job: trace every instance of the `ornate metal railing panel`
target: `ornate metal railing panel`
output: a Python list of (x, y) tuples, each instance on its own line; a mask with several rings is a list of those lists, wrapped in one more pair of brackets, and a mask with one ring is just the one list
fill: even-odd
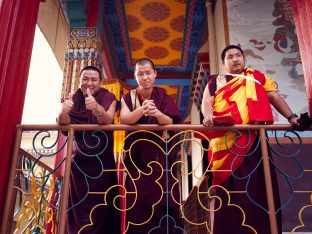
[[(7, 233), (64, 233), (68, 223), (78, 213), (90, 221), (80, 224), (77, 233), (87, 233), (94, 225), (102, 225), (96, 216), (100, 212), (103, 218), (106, 214), (103, 210), (110, 208), (110, 217), (115, 212), (121, 217), (117, 228), (124, 233), (140, 230), (147, 233), (186, 233), (213, 233), (213, 229), (217, 229), (218, 219), (223, 209), (231, 208), (240, 218), (238, 225), (253, 233), (258, 233), (258, 229), (249, 220), (252, 215), (244, 205), (240, 205), (239, 199), (243, 199), (259, 212), (263, 212), (270, 224), (271, 233), (278, 233), (279, 219), (283, 215), (283, 232), (312, 232), (312, 161), (307, 154), (312, 148), (308, 137), (303, 138), (288, 125), (241, 125), (207, 128), (200, 125), (168, 125), (164, 126), (148, 125), (110, 125), (106, 126), (90, 125), (70, 125), (66, 126), (50, 125), (22, 125), (17, 127), (17, 133), (8, 192), (8, 199), (1, 231)], [(108, 155), (112, 153), (112, 130), (125, 130), (129, 133), (124, 140), (121, 153), (115, 154), (116, 167), (109, 164)], [(218, 155), (207, 157), (208, 147), (219, 147), (217, 151), (231, 153), (231, 159), (226, 170), (217, 159)], [(225, 145), (215, 145), (211, 138), (218, 130), (225, 133)], [(215, 182), (219, 175), (232, 178), (232, 183), (239, 183), (237, 188), (228, 186), (226, 178), (221, 185)], [(257, 191), (254, 186), (258, 183), (259, 175), (263, 175), (262, 182), (265, 191)], [(242, 169), (242, 162), (253, 161), (244, 172), (237, 168), (237, 163)], [(32, 144), (25, 145), (25, 133)], [(190, 153), (190, 147), (198, 148), (196, 152)], [(189, 195), (185, 198), (181, 195), (184, 190)], [(265, 202), (258, 200), (260, 192)], [(198, 182), (190, 186), (192, 179)], [(198, 170), (202, 168), (202, 173), (198, 174)], [(253, 131), (258, 133), (253, 138)], [(281, 195), (276, 197), (276, 190)], [(191, 158), (198, 158), (192, 162)], [(241, 141), (243, 135), (245, 140)]]

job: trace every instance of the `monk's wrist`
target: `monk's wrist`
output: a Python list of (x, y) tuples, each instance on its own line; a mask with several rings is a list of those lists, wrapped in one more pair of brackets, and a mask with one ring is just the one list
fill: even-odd
[(155, 112), (156, 110), (155, 115), (156, 118), (161, 118), (163, 114), (162, 112), (157, 109), (156, 108)]
[(62, 124), (70, 124), (70, 117), (68, 112), (61, 111), (58, 117), (57, 118), (57, 123)]
[(69, 111), (67, 110), (63, 110), (65, 109), (61, 110), (59, 113), (59, 116), (65, 117), (69, 117), (69, 115), (70, 109)]
[(96, 109), (92, 111), (92, 114), (96, 116), (100, 116), (105, 114), (105, 110), (102, 106), (98, 104)]
[(138, 109), (141, 115), (143, 116), (144, 115), (144, 111), (143, 106), (140, 106)]
[(291, 114), (287, 117), (288, 122), (291, 123), (291, 121), (293, 118), (297, 118), (299, 116), (297, 114), (293, 113)]

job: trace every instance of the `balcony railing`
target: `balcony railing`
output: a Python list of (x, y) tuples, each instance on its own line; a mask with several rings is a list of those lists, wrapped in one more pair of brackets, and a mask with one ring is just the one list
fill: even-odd
[[(217, 126), (210, 128), (199, 125), (108, 125), (104, 126), (94, 125), (18, 125), (11, 167), (9, 183), (7, 190), (7, 201), (2, 222), (1, 233), (65, 233), (67, 212), (74, 207), (68, 207), (68, 198), (70, 187), (70, 179), (73, 156), (79, 149), (75, 144), (75, 132), (100, 132), (115, 131), (126, 131), (132, 134), (145, 132), (145, 139), (137, 139), (129, 145), (128, 149), (121, 147), (121, 152), (115, 153), (115, 158), (117, 166), (118, 184), (114, 185), (118, 187), (120, 195), (120, 205), (117, 209), (122, 216), (120, 228), (124, 234), (129, 226), (133, 223), (127, 223), (124, 215), (129, 208), (123, 198), (133, 193), (126, 190), (124, 179), (127, 175), (135, 183), (136, 178), (129, 174), (128, 166), (124, 163), (124, 155), (138, 142), (143, 141), (147, 144), (156, 144), (148, 136), (153, 136), (155, 131), (163, 131), (166, 137), (162, 138), (164, 145), (159, 147), (163, 152), (162, 157), (166, 158), (174, 152), (177, 156), (172, 167), (161, 168), (161, 175), (173, 175), (177, 182), (174, 186), (179, 188), (179, 198), (174, 198), (175, 203), (179, 205), (181, 220), (178, 229), (184, 233), (212, 233), (213, 224), (216, 202), (222, 203), (215, 193), (216, 189), (224, 190), (228, 197), (228, 205), (236, 206), (230, 203), (231, 195), (236, 194), (245, 194), (250, 199), (250, 203), (263, 210), (269, 217), (271, 233), (278, 233), (276, 214), (282, 211), (283, 219), (283, 232), (312, 232), (312, 161), (309, 153), (312, 148), (309, 137), (302, 137), (288, 125), (247, 125)], [(212, 170), (212, 163), (206, 158), (208, 148), (204, 144), (208, 142), (203, 133), (215, 131), (235, 132), (238, 136), (241, 131), (250, 131), (255, 129), (259, 134), (259, 140), (255, 147), (261, 149), (261, 159), (263, 166), (267, 200), (268, 204), (267, 208), (260, 205), (249, 196), (248, 185), (245, 190), (237, 191), (232, 191), (211, 183), (211, 175), (218, 169)], [(281, 205), (276, 207), (273, 191), (270, 166), (281, 176), (279, 181), (281, 200)], [(30, 150), (22, 144), (23, 135), (27, 132), (33, 133)], [(158, 168), (149, 163), (151, 171), (147, 172), (137, 167), (139, 177), (148, 175)], [(162, 191), (162, 197), (168, 201), (168, 197), (174, 189), (168, 188), (169, 182), (165, 181), (167, 189)], [(106, 194), (111, 188), (104, 191), (88, 191), (88, 194)], [(185, 151), (190, 142), (193, 147), (192, 153)], [(194, 133), (203, 136), (203, 141), (193, 137)], [(245, 178), (251, 179), (253, 172), (258, 168), (254, 168)], [(51, 132), (58, 133), (55, 138), (51, 140)], [(244, 209), (239, 208), (243, 217), (245, 217)], [(233, 171), (229, 170), (232, 175), (240, 179)], [(142, 221), (133, 225), (144, 225)], [(127, 157), (136, 157), (128, 153)], [(269, 154), (274, 156), (274, 162)], [(34, 152), (33, 156), (27, 152)], [(97, 148), (93, 144), (92, 149)], [(306, 133), (311, 133), (309, 129)], [(155, 165), (160, 163), (155, 161)]]

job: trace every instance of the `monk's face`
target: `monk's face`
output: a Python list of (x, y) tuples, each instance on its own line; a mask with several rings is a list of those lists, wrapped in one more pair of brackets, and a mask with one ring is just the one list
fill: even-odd
[(245, 59), (242, 53), (239, 49), (234, 48), (228, 50), (225, 55), (224, 61), (222, 62), (225, 67), (227, 73), (238, 74), (239, 74), (244, 70), (245, 64)]
[(155, 71), (150, 63), (147, 63), (143, 65), (137, 64), (135, 68), (134, 75), (135, 78), (140, 88), (143, 89), (147, 90), (153, 88), (155, 79), (157, 75), (156, 69)]
[(102, 82), (100, 81), (99, 74), (97, 71), (93, 70), (84, 70), (81, 74), (80, 87), (85, 96), (87, 96), (87, 89), (89, 89), (91, 94), (92, 95), (96, 94), (99, 90), (101, 87)]

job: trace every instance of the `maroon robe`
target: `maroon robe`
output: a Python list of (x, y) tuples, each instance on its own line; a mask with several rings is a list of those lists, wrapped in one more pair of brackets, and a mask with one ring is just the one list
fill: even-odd
[[(118, 194), (117, 188), (109, 191), (106, 197), (107, 205), (104, 205), (105, 197), (103, 194), (88, 194), (88, 192), (106, 192), (112, 186), (117, 185), (117, 176), (116, 172), (106, 170), (116, 169), (113, 151), (113, 135), (111, 131), (93, 131), (83, 131), (75, 132), (75, 141), (76, 149), (72, 161), (69, 200), (68, 208), (67, 233), (77, 233), (84, 226), (91, 223), (89, 216), (92, 209), (99, 204), (103, 204), (93, 210), (92, 215), (93, 225), (82, 229), (81, 233), (116, 234), (120, 233), (120, 213), (114, 207), (113, 200)], [(85, 104), (85, 98), (80, 88), (73, 96), (74, 106), (70, 113), (71, 124), (98, 124), (96, 118), (90, 110), (86, 109)], [(107, 110), (115, 99), (115, 96), (102, 87), (94, 96), (97, 102)], [(115, 206), (119, 207), (118, 198)]]
[[(248, 191), (249, 198), (246, 193), (231, 193), (230, 195), (231, 203), (240, 207), (244, 210), (246, 221), (245, 219), (245, 224), (254, 228), (258, 234), (264, 234), (271, 233), (270, 228), (269, 214), (265, 210), (268, 210), (267, 197), (266, 192), (265, 181), (262, 158), (261, 147), (257, 143), (257, 139), (250, 151), (251, 153), (246, 157), (241, 165), (233, 174), (238, 177), (241, 178), (245, 177), (249, 175), (246, 179), (240, 179), (236, 178), (232, 175), (221, 185), (229, 191)], [(222, 189), (216, 189), (216, 195), (222, 199), (222, 208), (214, 213), (214, 229), (213, 233), (217, 234), (230, 233), (234, 234), (239, 233), (253, 234), (255, 232), (250, 229), (241, 225), (243, 218), (242, 212), (237, 207), (231, 206), (227, 206), (228, 196)], [(281, 207), (279, 193), (277, 177), (273, 163), (270, 163), (270, 168), (275, 206), (276, 211)], [(282, 223), (281, 210), (277, 214), (278, 233), (282, 234)], [(220, 203), (216, 203), (215, 206), (218, 207)], [(262, 207), (257, 206), (254, 202), (255, 202)]]
[[(176, 154), (172, 153), (167, 156), (156, 146), (152, 143), (145, 141), (139, 141), (132, 145), (131, 151), (125, 156), (125, 165), (129, 174), (126, 179), (126, 186), (127, 192), (137, 192), (137, 196), (133, 194), (127, 194), (127, 208), (131, 208), (126, 212), (127, 220), (126, 227), (128, 222), (139, 223), (145, 222), (151, 216), (151, 220), (144, 224), (138, 225), (130, 225), (126, 234), (150, 233), (177, 233), (183, 233), (180, 224), (181, 220), (181, 216), (179, 212), (179, 205), (173, 202), (172, 195), (178, 202), (180, 201), (178, 184), (175, 185), (173, 191), (170, 191), (175, 181), (169, 170), (166, 174), (166, 169), (170, 170), (172, 165), (176, 160)], [(180, 120), (180, 114), (171, 97), (167, 95), (164, 89), (154, 87), (151, 97), (155, 104), (158, 110), (165, 114), (173, 119), (173, 123), (178, 123)], [(139, 139), (147, 139), (160, 145), (166, 153), (166, 144), (150, 133), (138, 132), (126, 139), (125, 146), (125, 150), (129, 149), (132, 143)], [(143, 116), (138, 120), (137, 124), (159, 124), (156, 117)], [(125, 102), (129, 109), (133, 110), (130, 92), (124, 96)], [(145, 173), (150, 173), (149, 175), (139, 174), (137, 167)], [(163, 131), (154, 131), (157, 135), (162, 136)], [(167, 153), (172, 145), (168, 144)], [(132, 178), (138, 180), (132, 180), (129, 176), (130, 174)], [(159, 179), (159, 184), (155, 181)], [(134, 162), (132, 164), (131, 157)], [(167, 222), (169, 228), (167, 230)], [(178, 228), (174, 228), (174, 224)]]

